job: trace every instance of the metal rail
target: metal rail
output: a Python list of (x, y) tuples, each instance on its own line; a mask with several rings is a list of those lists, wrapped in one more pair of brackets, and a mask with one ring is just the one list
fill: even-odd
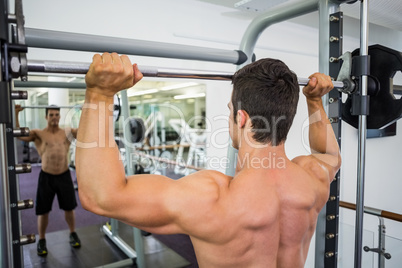
[(217, 49), (195, 46), (140, 40), (84, 34), (39, 29), (25, 28), (25, 36), (26, 44), (31, 47), (81, 51), (98, 52), (116, 52), (120, 54), (137, 55), (155, 57), (179, 59), (197, 60), (226, 63), (241, 64), (247, 61), (247, 55), (241, 51), (231, 50)]
[[(195, 70), (168, 68), (164, 68), (148, 66), (139, 66), (139, 69), (145, 77), (179, 78), (196, 79), (221, 80), (226, 80), (231, 81), (234, 73), (214, 71)], [(28, 72), (52, 73), (87, 74), (90, 64), (88, 63), (53, 61), (43, 61), (33, 60), (28, 62)], [(49, 82), (32, 81), (34, 82), (27, 82), (26, 87), (30, 86), (35, 87), (43, 87)], [(58, 87), (58, 83), (63, 87), (69, 88), (69, 83), (61, 82), (52, 82), (48, 87)], [(309, 78), (298, 78), (298, 82), (300, 86), (304, 86), (308, 84)], [(334, 87), (337, 88), (344, 88), (344, 83), (341, 81), (333, 81)], [(82, 88), (83, 83), (71, 83), (72, 87), (77, 88)], [(14, 85), (24, 88), (25, 82), (19, 82)]]
[[(364, 202), (365, 169), (365, 164), (367, 128), (367, 114), (360, 114), (359, 117), (358, 133), (359, 131), (358, 142), (358, 160), (357, 175), (356, 212), (355, 237), (355, 258), (354, 263), (356, 268), (362, 268), (363, 232)], [(360, 56), (364, 57), (368, 55), (368, 29), (369, 25), (368, 14), (368, 0), (361, 0), (360, 19)], [(366, 97), (368, 93), (368, 78), (367, 73), (361, 76), (360, 90), (362, 99)]]
[[(28, 109), (44, 109), (51, 108), (53, 107), (52, 106), (46, 105), (37, 105), (33, 106), (21, 106), (21, 108)], [(63, 108), (70, 109), (74, 108), (78, 109), (81, 109), (82, 107), (82, 105), (78, 105), (74, 106), (58, 106), (52, 108), (54, 108), (58, 109), (59, 108), (65, 109)]]
[[(370, 207), (365, 206), (364, 209), (364, 211), (365, 213), (381, 217), (400, 222), (402, 222), (402, 215), (388, 211)], [(351, 203), (343, 201), (339, 201), (340, 207), (341, 207), (353, 210), (356, 210), (356, 204)]]

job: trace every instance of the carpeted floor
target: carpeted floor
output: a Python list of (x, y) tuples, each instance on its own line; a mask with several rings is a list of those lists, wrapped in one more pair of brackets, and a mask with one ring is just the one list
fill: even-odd
[[(40, 165), (35, 165), (31, 168), (33, 172), (19, 175), (20, 191), (20, 199), (31, 199), (35, 200), (37, 186), (40, 169)], [(81, 205), (77, 191), (76, 193), (78, 206), (75, 210), (76, 218), (76, 228), (84, 227), (95, 224), (99, 224), (107, 222), (108, 218), (103, 217), (84, 210)], [(64, 218), (64, 211), (60, 210), (58, 205), (57, 198), (55, 198), (53, 204), (52, 210), (49, 216), (49, 224), (46, 232), (53, 232), (69, 228)], [(21, 211), (22, 234), (26, 234), (37, 233), (37, 225), (35, 211), (34, 209), (27, 209)], [(71, 170), (72, 179), (75, 180), (75, 174), (74, 170)]]

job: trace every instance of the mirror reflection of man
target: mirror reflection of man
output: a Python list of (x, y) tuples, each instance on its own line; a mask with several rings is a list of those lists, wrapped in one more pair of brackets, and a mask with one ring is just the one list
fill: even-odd
[[(49, 216), (55, 195), (57, 195), (60, 209), (65, 210), (65, 219), (68, 225), (70, 232), (70, 245), (76, 248), (80, 247), (81, 243), (75, 230), (75, 215), (74, 210), (77, 205), (74, 187), (68, 165), (68, 153), (71, 142), (66, 133), (70, 132), (75, 139), (77, 135), (77, 129), (68, 129), (67, 131), (59, 127), (60, 115), (60, 108), (56, 106), (49, 106), (46, 110), (46, 114), (47, 126), (43, 129), (31, 129), (28, 137), (19, 137), (18, 139), (27, 142), (34, 142), (36, 148), (41, 159), (41, 170), (39, 176), (35, 206), (37, 218), (39, 238), (37, 246), (37, 254), (41, 256), (47, 255), (48, 251), (46, 245), (45, 235), (49, 220)], [(24, 109), (19, 105), (15, 106), (16, 127), (20, 127), (18, 115)]]

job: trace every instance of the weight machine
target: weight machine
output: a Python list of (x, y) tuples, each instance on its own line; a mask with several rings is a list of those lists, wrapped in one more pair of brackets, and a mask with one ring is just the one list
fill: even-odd
[[(57, 73), (77, 73), (82, 74), (87, 72), (89, 64), (43, 61), (28, 61), (26, 55), (28, 47), (32, 47), (86, 51), (108, 51), (111, 47), (115, 53), (208, 61), (235, 64), (239, 66), (252, 62), (255, 45), (261, 32), (273, 24), (319, 10), (319, 46), (320, 56), (319, 71), (339, 78), (338, 74), (341, 69), (341, 63), (346, 61), (342, 54), (342, 13), (338, 11), (341, 4), (354, 2), (358, 0), (309, 0), (282, 5), (264, 12), (253, 20), (244, 34), (239, 50), (234, 51), (154, 42), (50, 31), (35, 29), (24, 29), (22, 1), (15, 0), (15, 14), (8, 14), (8, 0), (1, 0), (2, 12), (0, 16), (1, 68), (0, 101), (0, 148), (2, 155), (0, 169), (2, 182), (0, 187), (3, 197), (0, 202), (1, 267), (22, 267), (21, 245), (35, 242), (35, 235), (21, 235), (19, 222), (18, 209), (32, 207), (32, 200), (22, 202), (18, 200), (18, 185), (17, 174), (30, 171), (30, 165), (15, 163), (14, 144), (13, 137), (29, 134), (28, 129), (12, 129), (12, 100), (28, 98), (26, 92), (12, 90), (11, 80), (20, 77), (22, 81), (26, 81), (28, 72)], [(367, 127), (373, 122), (367, 117), (375, 105), (369, 95), (369, 90), (384, 82), (370, 80), (370, 60), (375, 58), (368, 47), (368, 0), (361, 0), (361, 40), (360, 49), (353, 54), (352, 70), (339, 81), (334, 81), (335, 87), (350, 94), (347, 102), (343, 105), (340, 91), (332, 91), (325, 101), (328, 105), (328, 114), (340, 143), (341, 119), (349, 120), (359, 128), (358, 180), (355, 250), (355, 267), (361, 267), (362, 238), (364, 204), (365, 146)], [(340, 177), (338, 172), (335, 183), (331, 185), (330, 199), (319, 217), (316, 233), (316, 267), (337, 267), (337, 242), (339, 219), (339, 193)], [(160, 68), (140, 68), (144, 76), (222, 80), (231, 80), (232, 74), (218, 72), (196, 71)], [(135, 259), (138, 267), (144, 267), (144, 248), (142, 243), (140, 230), (134, 228), (135, 251), (126, 245), (113, 232), (113, 223), (111, 231), (106, 233), (131, 259)], [(388, 118), (383, 126), (391, 124), (401, 117), (401, 101), (394, 103), (394, 118)], [(121, 95), (123, 117), (128, 119), (129, 113), (127, 94), (124, 90)], [(392, 54), (391, 58), (396, 59), (395, 67), (400, 68), (400, 54), (388, 50), (388, 54)], [(228, 156), (233, 164), (237, 154), (234, 149), (229, 149)], [(124, 128), (125, 139), (130, 140), (130, 129)], [(127, 164), (127, 175), (135, 174), (131, 166)], [(353, 111), (348, 119), (347, 105), (351, 105)], [(307, 79), (299, 79), (300, 86), (307, 83)], [(227, 175), (233, 175), (234, 169), (227, 169)], [(129, 156), (132, 148), (126, 146), (126, 152)], [(349, 79), (353, 73), (356, 79)]]

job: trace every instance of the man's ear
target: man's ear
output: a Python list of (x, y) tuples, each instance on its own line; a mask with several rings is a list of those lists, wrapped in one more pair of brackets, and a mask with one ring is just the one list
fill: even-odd
[(247, 112), (243, 110), (239, 110), (238, 109), (236, 118), (237, 124), (240, 128), (243, 128), (245, 125), (247, 121), (248, 117), (249, 117)]

